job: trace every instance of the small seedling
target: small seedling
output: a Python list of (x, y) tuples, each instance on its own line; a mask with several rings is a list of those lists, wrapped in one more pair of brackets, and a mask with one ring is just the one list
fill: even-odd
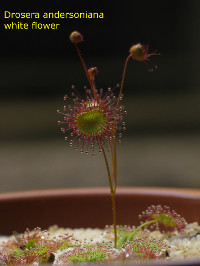
[(43, 231), (39, 228), (35, 228), (32, 233), (28, 228), (21, 236), (16, 234), (16, 239), (8, 241), (1, 249), (0, 258), (0, 266), (1, 262), (7, 265), (9, 264), (14, 265), (18, 264), (23, 265), (28, 265), (34, 263), (49, 263), (54, 260), (54, 253), (59, 250), (62, 250), (68, 247), (75, 246), (73, 242), (73, 237), (70, 235), (65, 235), (59, 238), (55, 239), (50, 239), (46, 231)]
[(154, 259), (163, 258), (167, 255), (165, 255), (167, 246), (161, 241), (150, 238), (138, 238), (140, 239), (136, 239), (133, 241), (129, 241), (125, 242), (122, 246), (122, 249), (125, 251), (122, 253), (121, 260), (124, 261), (134, 261), (141, 262), (148, 261)]
[(108, 262), (110, 258), (109, 249), (102, 247), (97, 244), (95, 246), (91, 246), (85, 245), (81, 247), (75, 248), (66, 252), (62, 257), (61, 255), (60, 260), (64, 263), (99, 263)]
[(179, 234), (183, 232), (181, 231), (186, 227), (187, 223), (185, 219), (178, 214), (173, 210), (172, 210), (167, 206), (162, 207), (161, 205), (157, 205), (157, 206), (152, 205), (145, 211), (140, 215), (139, 216), (140, 219), (144, 219), (145, 221), (145, 226), (152, 230), (158, 229), (162, 232), (173, 232), (177, 230)]

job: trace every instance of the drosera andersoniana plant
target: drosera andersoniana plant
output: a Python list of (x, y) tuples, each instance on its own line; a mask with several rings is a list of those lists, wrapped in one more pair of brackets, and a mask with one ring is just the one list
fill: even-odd
[[(104, 94), (103, 90), (97, 90), (95, 83), (95, 77), (98, 72), (97, 67), (87, 68), (77, 44), (83, 41), (83, 37), (79, 32), (75, 31), (70, 36), (70, 40), (74, 44), (81, 61), (91, 88), (89, 90), (85, 88), (85, 96), (81, 97), (74, 87), (71, 97), (65, 96), (64, 99), (72, 102), (64, 107), (64, 111), (57, 111), (64, 116), (64, 120), (58, 123), (62, 125), (61, 131), (68, 134), (65, 139), (70, 138), (70, 145), (83, 152), (95, 154), (96, 146), (103, 155), (105, 161), (108, 177), (112, 201), (113, 219), (113, 225), (106, 227), (104, 231), (105, 239), (101, 242), (97, 242), (93, 240), (81, 240), (77, 239), (70, 234), (51, 237), (48, 231), (43, 231), (39, 228), (35, 228), (32, 232), (28, 229), (21, 235), (14, 233), (15, 238), (7, 241), (0, 246), (0, 265), (26, 265), (31, 264), (38, 265), (44, 263), (58, 265), (64, 264), (109, 263), (134, 262), (145, 262), (151, 260), (165, 259), (171, 247), (169, 245), (169, 239), (177, 235), (179, 239), (187, 237), (187, 223), (184, 218), (168, 207), (159, 205), (150, 207), (139, 215), (141, 222), (139, 226), (117, 225), (116, 218), (115, 197), (117, 181), (117, 161), (116, 144), (122, 135), (121, 131), (125, 130), (125, 123), (123, 122), (124, 108), (121, 104), (125, 77), (128, 61), (132, 58), (147, 64), (149, 71), (157, 67), (151, 63), (149, 59), (151, 55), (158, 55), (158, 53), (148, 53), (148, 46), (139, 43), (134, 45), (130, 48), (129, 53), (125, 63), (118, 97), (115, 97), (111, 89), (108, 89)], [(199, 234), (198, 222), (192, 238)], [(153, 237), (158, 233), (157, 240)], [(109, 169), (111, 164), (112, 172)], [(106, 158), (110, 156), (110, 161)], [(193, 230), (192, 226), (189, 230)]]
[(112, 262), (116, 261), (117, 257), (120, 252), (118, 252), (114, 250), (110, 243), (96, 243), (95, 245), (89, 244), (85, 244), (80, 247), (76, 247), (72, 249), (70, 249), (62, 255), (60, 256), (58, 261), (64, 263), (62, 264), (79, 263), (84, 263), (82, 264), (89, 263), (97, 263)]
[(180, 215), (176, 213), (176, 211), (170, 209), (169, 206), (165, 206), (157, 205), (158, 206), (153, 205), (149, 207), (148, 208), (148, 209), (141, 214), (140, 213), (139, 218), (145, 221), (141, 221), (141, 226), (144, 226), (148, 227), (151, 231), (155, 230), (159, 230), (164, 233), (178, 231), (178, 233), (182, 234), (184, 228), (186, 227), (187, 223), (185, 219)]
[(159, 259), (165, 258), (166, 257), (166, 253), (167, 245), (164, 244), (163, 241), (159, 240), (154, 240), (156, 239), (145, 237), (147, 238), (138, 238), (133, 240), (135, 241), (126, 241), (122, 246), (122, 250), (125, 252), (122, 252), (120, 257), (120, 261), (128, 262), (132, 261), (137, 262), (141, 262)]
[(35, 228), (32, 232), (28, 229), (21, 235), (15, 234), (15, 239), (7, 241), (1, 248), (0, 255), (0, 265), (10, 265), (8, 264), (14, 265), (18, 264), (23, 265), (27, 265), (35, 263), (50, 263), (54, 261), (54, 257), (55, 252), (60, 251), (68, 247), (75, 246), (75, 242), (74, 238), (70, 235), (66, 234), (61, 237), (58, 237), (54, 239), (49, 238), (47, 231), (43, 231), (39, 228)]
[[(139, 219), (143, 219), (145, 221), (141, 221), (140, 225), (136, 227), (134, 226), (130, 227), (126, 225), (124, 226), (117, 226), (117, 242), (116, 247), (119, 248), (123, 246), (126, 242), (132, 241), (136, 238), (144, 238), (144, 237), (149, 234), (145, 231), (147, 229), (151, 231), (158, 230), (163, 233), (168, 233), (177, 232), (180, 236), (183, 232), (183, 229), (186, 227), (187, 223), (185, 219), (180, 215), (175, 212), (176, 211), (169, 209), (171, 208), (167, 206), (155, 205), (157, 206), (151, 205), (153, 206), (148, 207), (148, 209), (144, 211), (139, 215)], [(107, 234), (110, 234), (113, 230), (113, 226), (106, 226), (105, 230)]]
[[(140, 43), (133, 45), (130, 49), (127, 57), (125, 63), (118, 97), (115, 96), (110, 88), (104, 93), (96, 88), (95, 81), (95, 76), (98, 72), (97, 67), (92, 67), (88, 69), (78, 46), (83, 40), (83, 35), (76, 30), (69, 35), (70, 40), (74, 45), (78, 54), (91, 89), (85, 89), (85, 96), (81, 97), (74, 87), (71, 97), (65, 95), (64, 100), (68, 100), (68, 105), (64, 106), (63, 111), (58, 110), (58, 113), (63, 115), (64, 119), (65, 120), (57, 122), (61, 125), (61, 130), (63, 133), (67, 133), (66, 140), (70, 139), (70, 146), (74, 145), (76, 150), (80, 149), (81, 153), (86, 152), (87, 154), (91, 152), (94, 157), (95, 153), (95, 146), (97, 146), (99, 151), (103, 154), (107, 171), (110, 190), (112, 201), (113, 225), (114, 229), (114, 246), (117, 247), (116, 212), (116, 205), (115, 200), (117, 181), (117, 154), (116, 143), (119, 142), (122, 135), (122, 131), (126, 130), (123, 120), (123, 116), (126, 112), (123, 105), (121, 103), (123, 96), (123, 91), (126, 72), (128, 61), (132, 58), (138, 61), (145, 62), (147, 65), (150, 72), (157, 66), (150, 67), (151, 62), (149, 58), (153, 55), (160, 55), (156, 52), (148, 53), (148, 45), (144, 45)], [(112, 171), (110, 171), (110, 166), (111, 164)], [(110, 162), (108, 159), (108, 154), (110, 158)]]

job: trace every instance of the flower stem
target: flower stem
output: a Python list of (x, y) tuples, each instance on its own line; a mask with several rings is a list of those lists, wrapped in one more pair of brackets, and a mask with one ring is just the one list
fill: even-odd
[(114, 235), (114, 246), (116, 249), (117, 243), (117, 236), (116, 219), (116, 204), (115, 189), (113, 189), (113, 186), (111, 177), (109, 167), (108, 161), (106, 156), (105, 151), (103, 147), (103, 145), (101, 145), (102, 150), (104, 157), (105, 162), (108, 175), (110, 190), (112, 201), (112, 205), (113, 219)]
[(114, 248), (118, 247), (117, 246), (117, 233), (116, 218), (116, 195), (114, 190), (112, 194), (111, 192), (112, 200), (112, 205), (113, 215), (113, 219), (114, 235)]
[(125, 63), (123, 72), (122, 79), (121, 83), (120, 90), (117, 102), (117, 106), (116, 109), (118, 109), (121, 96), (122, 96), (122, 92), (124, 84), (125, 76), (128, 62), (132, 55), (133, 54), (129, 54), (129, 55), (126, 60)]
[(76, 43), (75, 45), (76, 49), (82, 63), (83, 67), (85, 71), (86, 76), (91, 87), (95, 100), (97, 100), (97, 95), (96, 90), (94, 84), (91, 80), (89, 75), (88, 70), (85, 63), (80, 51)]
[(113, 142), (113, 171), (114, 187), (114, 191), (116, 191), (117, 175), (117, 160), (116, 145), (116, 139), (114, 135)]
[(114, 185), (113, 190), (116, 191), (116, 174), (115, 173), (117, 172), (114, 172), (114, 167), (115, 169), (113, 154), (113, 149), (112, 151), (113, 148), (110, 142), (109, 146), (110, 152), (110, 156), (112, 165), (113, 175)]
[(101, 146), (104, 157), (105, 162), (108, 175), (109, 183), (111, 194), (113, 193), (113, 187), (110, 173), (108, 161), (107, 159), (103, 145), (101, 143)]
[[(117, 175), (117, 160), (116, 143), (116, 120), (115, 123), (113, 133), (113, 170), (114, 186), (114, 191), (116, 191)], [(119, 103), (122, 95), (122, 92), (124, 84), (125, 76), (128, 62), (132, 55), (130, 53), (125, 62), (122, 78), (120, 89), (120, 90), (117, 102), (116, 109), (116, 114), (119, 107)]]
[[(115, 237), (114, 243), (115, 249), (117, 245), (117, 239), (116, 220), (116, 211), (115, 196), (117, 180), (117, 161), (116, 142), (116, 121), (114, 122), (113, 137), (113, 151), (112, 153), (112, 149), (110, 154), (111, 156), (113, 172), (113, 178), (114, 186), (113, 186), (110, 174), (108, 163), (104, 149), (102, 148), (103, 153), (106, 164), (106, 166), (108, 174), (109, 181), (111, 194), (112, 200), (113, 219), (114, 233), (114, 239)], [(122, 93), (125, 77), (127, 66), (127, 64), (130, 58), (131, 58), (131, 53), (127, 58), (125, 62), (122, 78), (122, 79), (119, 96), (118, 97), (116, 108), (116, 113), (119, 106), (120, 98), (121, 100)], [(89, 77), (90, 82), (92, 83), (92, 82)]]
[[(117, 239), (116, 220), (116, 205), (115, 200), (116, 182), (116, 162), (115, 164), (113, 163), (117, 161), (115, 160), (117, 159), (113, 159), (112, 150), (111, 151), (111, 155), (110, 153), (112, 163), (113, 171), (114, 184), (114, 188), (113, 189), (113, 185), (110, 172), (108, 161), (104, 150), (103, 144), (101, 142), (101, 146), (104, 157), (105, 162), (108, 175), (110, 190), (112, 201), (113, 222), (114, 232), (114, 247), (116, 248), (117, 243)], [(77, 44), (75, 44), (76, 49), (82, 63), (87, 78), (91, 87), (93, 95), (95, 100), (98, 100), (98, 98), (95, 86), (94, 80), (91, 79), (87, 68), (83, 58)], [(115, 158), (116, 156), (116, 149), (115, 151)]]

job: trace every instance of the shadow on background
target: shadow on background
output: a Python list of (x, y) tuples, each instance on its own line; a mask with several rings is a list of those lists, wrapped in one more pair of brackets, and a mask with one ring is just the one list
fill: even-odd
[[(200, 2), (195, 0), (187, 1), (176, 1), (167, 1), (149, 1), (144, 4), (137, 1), (132, 1), (132, 8), (123, 2), (101, 1), (101, 6), (97, 6), (93, 1), (75, 2), (55, 8), (31, 7), (22, 7), (2, 8), (2, 18), (4, 9), (13, 12), (60, 12), (104, 12), (104, 19), (95, 20), (89, 19), (59, 19), (55, 22), (60, 24), (59, 30), (5, 30), (3, 24), (9, 23), (10, 19), (4, 19), (1, 24), (0, 65), (1, 76), (0, 87), (1, 91), (0, 108), (0, 137), (1, 141), (0, 158), (1, 165), (0, 184), (0, 191), (6, 191), (45, 188), (83, 186), (107, 186), (106, 172), (102, 156), (98, 154), (94, 157), (80, 154), (64, 142), (64, 137), (60, 132), (57, 122), (60, 118), (56, 113), (56, 109), (61, 109), (64, 104), (63, 99), (64, 94), (70, 94), (73, 83), (82, 95), (84, 85), (88, 85), (81, 64), (73, 46), (67, 38), (71, 31), (78, 30), (84, 35), (84, 41), (80, 47), (88, 66), (97, 66), (99, 70), (96, 82), (99, 88), (115, 87), (121, 80), (123, 65), (131, 45), (138, 42), (150, 45), (150, 51), (158, 50), (162, 55), (151, 58), (158, 65), (158, 69), (152, 73), (148, 72), (146, 65), (132, 60), (129, 62), (124, 91), (124, 104), (128, 113), (126, 118), (127, 130), (124, 134), (122, 143), (118, 149), (118, 184), (128, 186), (163, 186), (186, 187), (200, 187), (200, 137), (200, 79), (199, 74), (200, 19), (199, 14)], [(49, 19), (50, 23), (56, 21)]]

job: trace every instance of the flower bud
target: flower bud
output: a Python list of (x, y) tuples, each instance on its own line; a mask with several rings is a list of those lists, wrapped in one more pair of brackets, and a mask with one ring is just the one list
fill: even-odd
[(144, 59), (145, 53), (143, 45), (140, 43), (134, 45), (130, 48), (129, 52), (133, 55), (131, 56), (136, 60), (140, 61), (144, 61)]
[(96, 67), (92, 67), (88, 69), (88, 73), (90, 77), (91, 80), (94, 80), (94, 75), (95, 77), (98, 73), (98, 68)]
[(70, 35), (69, 37), (71, 42), (74, 44), (78, 44), (78, 43), (83, 41), (83, 36), (77, 31), (73, 31)]

